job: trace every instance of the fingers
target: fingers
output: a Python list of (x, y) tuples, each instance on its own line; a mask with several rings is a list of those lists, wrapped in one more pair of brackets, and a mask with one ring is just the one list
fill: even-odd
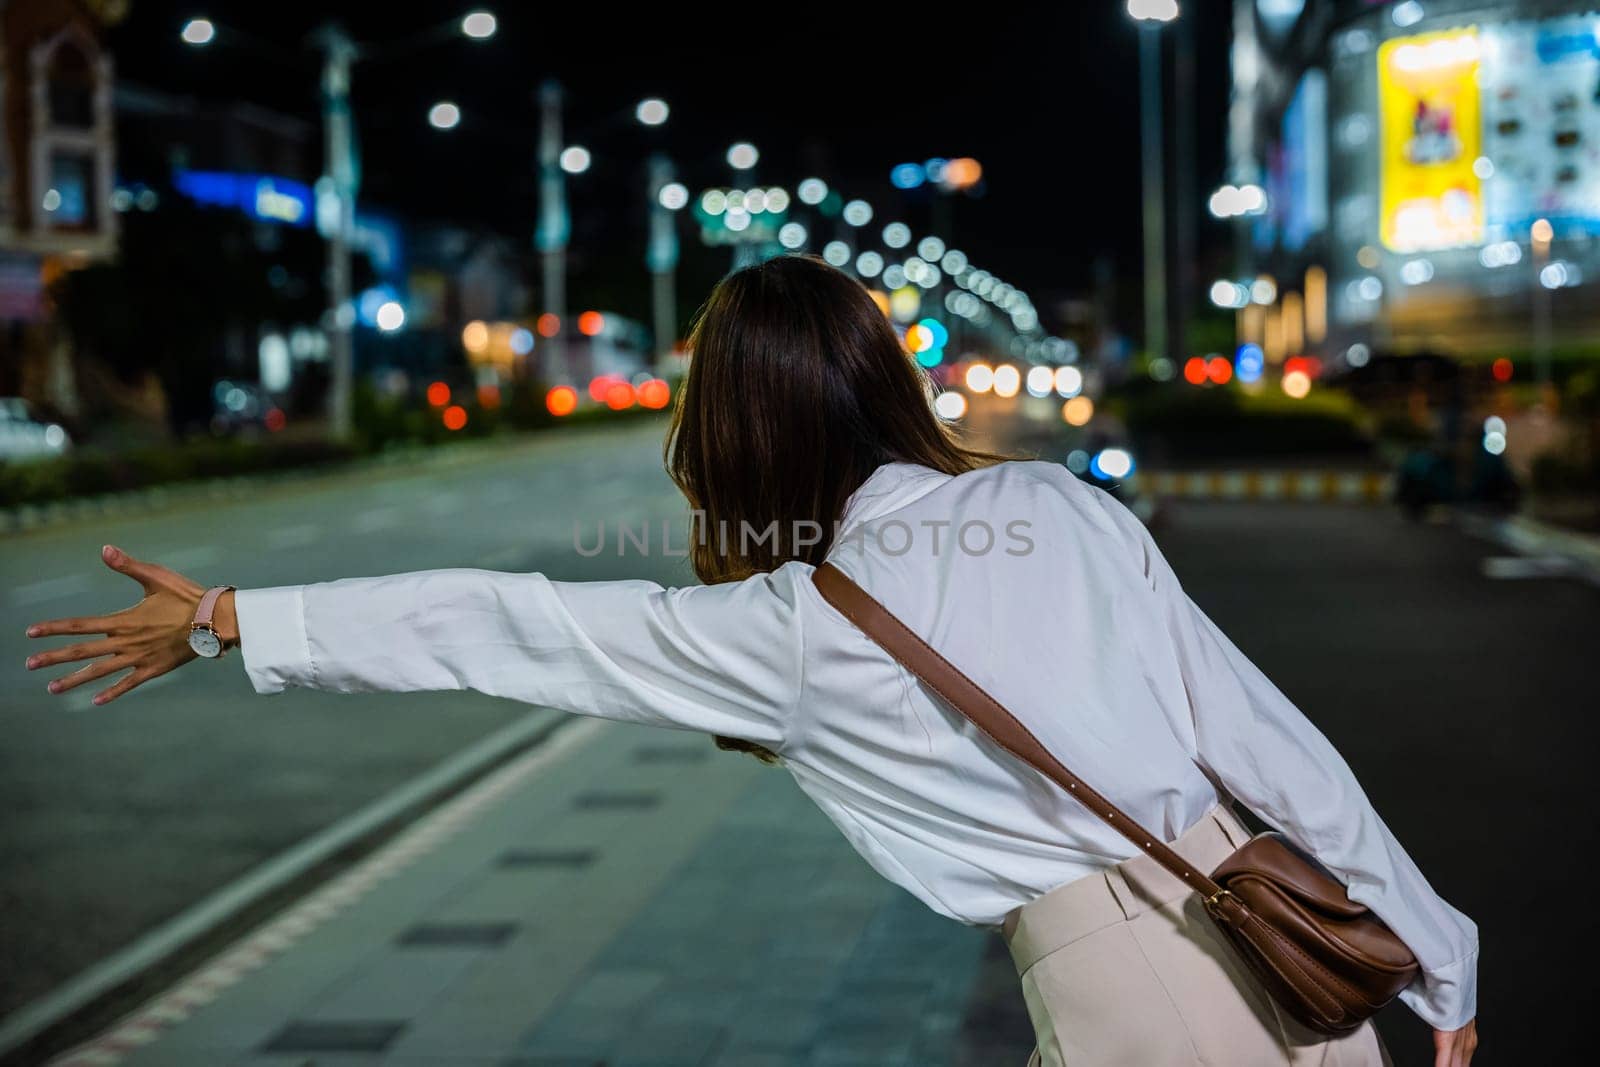
[(50, 682), (47, 687), (51, 693), (63, 693), (87, 682), (92, 681), (128, 667), (132, 665), (130, 661), (120, 656), (110, 656), (95, 661), (64, 677)]
[(151, 678), (163, 672), (154, 671), (141, 667), (134, 670), (111, 686), (94, 697), (92, 702), (99, 706), (117, 698)]
[(81, 642), (36, 654), (27, 658), (26, 665), (29, 670), (70, 662), (103, 656), (117, 651), (115, 643), (108, 638), (95, 641)]
[(27, 630), (27, 637), (41, 637), (63, 635), (103, 634), (109, 633), (112, 625), (112, 616), (87, 616), (57, 619), (31, 624)]

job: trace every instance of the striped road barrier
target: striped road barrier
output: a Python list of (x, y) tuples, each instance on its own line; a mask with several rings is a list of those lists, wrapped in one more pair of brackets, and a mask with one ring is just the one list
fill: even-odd
[(1139, 488), (1156, 496), (1194, 500), (1296, 501), (1367, 503), (1383, 503), (1392, 497), (1393, 475), (1385, 472), (1363, 471), (1247, 470), (1215, 470), (1187, 472), (1158, 471), (1138, 475)]

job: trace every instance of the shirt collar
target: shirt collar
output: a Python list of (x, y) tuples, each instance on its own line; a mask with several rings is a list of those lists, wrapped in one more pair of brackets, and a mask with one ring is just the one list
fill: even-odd
[(847, 500), (840, 522), (840, 529), (846, 529), (860, 522), (867, 522), (898, 510), (950, 480), (952, 476), (925, 466), (910, 463), (892, 462), (878, 467)]

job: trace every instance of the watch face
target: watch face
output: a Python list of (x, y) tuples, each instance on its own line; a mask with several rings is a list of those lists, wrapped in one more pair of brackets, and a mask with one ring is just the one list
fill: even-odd
[(190, 632), (188, 640), (191, 647), (200, 657), (214, 658), (219, 656), (222, 650), (222, 644), (220, 638), (212, 631), (205, 629), (195, 629)]

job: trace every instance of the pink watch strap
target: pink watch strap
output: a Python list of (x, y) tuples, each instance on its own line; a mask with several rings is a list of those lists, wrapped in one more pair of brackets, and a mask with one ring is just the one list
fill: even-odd
[(233, 585), (215, 586), (206, 590), (198, 604), (193, 625), (211, 627), (216, 603), (222, 593), (236, 589)]

